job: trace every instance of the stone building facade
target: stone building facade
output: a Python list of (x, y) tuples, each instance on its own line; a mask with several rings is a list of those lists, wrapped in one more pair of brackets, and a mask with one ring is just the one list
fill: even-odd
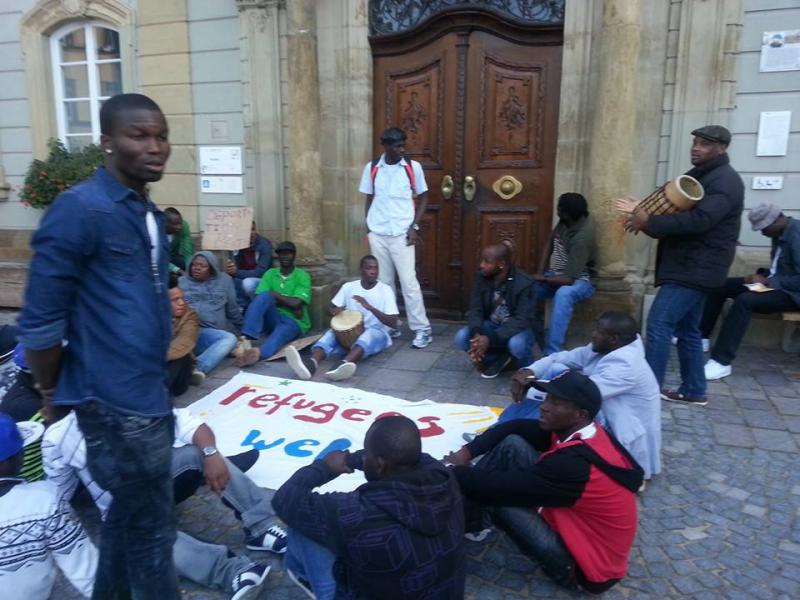
[[(363, 197), (356, 191), (364, 164), (379, 152), (375, 137), (393, 119), (421, 131), (409, 144), (411, 153), (431, 175), (431, 212), (424, 225), (427, 261), (419, 262), (432, 304), (441, 316), (459, 316), (471, 279), (475, 249), (499, 236), (514, 238), (526, 266), (538, 259), (543, 233), (553, 224), (555, 199), (565, 191), (581, 191), (589, 199), (600, 242), (598, 309), (616, 304), (639, 310), (651, 288), (653, 244), (646, 238), (622, 235), (609, 201), (622, 194), (645, 196), (658, 185), (688, 169), (689, 131), (706, 123), (720, 123), (732, 129), (731, 159), (746, 180), (746, 207), (770, 200), (794, 215), (800, 208), (796, 192), (800, 178), (800, 98), (797, 72), (761, 73), (758, 67), (763, 32), (800, 28), (800, 2), (791, 0), (0, 0), (0, 261), (23, 261), (40, 212), (23, 206), (17, 194), (31, 159), (45, 155), (47, 138), (60, 137), (75, 144), (94, 139), (98, 132), (90, 111), (115, 90), (140, 91), (158, 100), (169, 120), (174, 151), (164, 180), (152, 187), (157, 203), (179, 208), (195, 232), (202, 232), (209, 207), (254, 206), (259, 231), (273, 239), (292, 238), (322, 286), (355, 273), (359, 257), (366, 251)], [(200, 186), (198, 147), (235, 146), (244, 149), (243, 193), (208, 194)], [(760, 111), (792, 110), (787, 156), (757, 157), (755, 151)], [(765, 242), (743, 226), (738, 270), (763, 259)], [(782, 190), (753, 190), (755, 175), (783, 175)], [(509, 175), (523, 186), (515, 199), (500, 200), (513, 187)], [(470, 201), (465, 184), (472, 175), (477, 188)], [(445, 197), (445, 175), (455, 188)]]

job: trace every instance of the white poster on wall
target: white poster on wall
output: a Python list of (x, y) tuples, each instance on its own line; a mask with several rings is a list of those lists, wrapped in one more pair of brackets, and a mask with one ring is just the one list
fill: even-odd
[(200, 178), (200, 187), (202, 193), (217, 194), (239, 194), (243, 193), (243, 178), (240, 176), (204, 176)]
[(759, 156), (785, 156), (787, 152), (791, 115), (791, 111), (766, 111), (760, 113), (760, 117), (758, 133), (756, 155)]
[(242, 151), (240, 146), (199, 146), (200, 173), (204, 175), (242, 175)]
[(795, 30), (762, 32), (762, 40), (760, 62), (760, 72), (774, 72), (800, 70), (800, 29)]

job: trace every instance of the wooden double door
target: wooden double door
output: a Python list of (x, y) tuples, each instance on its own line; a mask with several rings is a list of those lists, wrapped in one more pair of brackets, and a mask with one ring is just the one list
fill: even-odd
[[(561, 63), (561, 31), (538, 34), (532, 31), (509, 37), (507, 30), (465, 22), (449, 30), (385, 45), (373, 42), (374, 72), (374, 129), (376, 139), (386, 127), (399, 126), (407, 132), (407, 156), (422, 163), (429, 191), (428, 211), (420, 225), (423, 242), (417, 253), (417, 268), (429, 313), (436, 316), (460, 318), (468, 305), (469, 294), (478, 266), (481, 247), (507, 239), (513, 243), (516, 263), (528, 272), (535, 272), (541, 250), (551, 228)], [(382, 150), (376, 141), (375, 156)]]

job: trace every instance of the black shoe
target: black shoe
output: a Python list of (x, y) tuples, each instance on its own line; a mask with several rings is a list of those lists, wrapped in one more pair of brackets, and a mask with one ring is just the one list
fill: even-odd
[(261, 591), (271, 567), (265, 564), (256, 564), (246, 570), (236, 575), (232, 583), (232, 593), (231, 600), (251, 600), (256, 598)]
[(481, 374), (481, 377), (488, 379), (496, 378), (511, 361), (511, 357), (507, 354), (503, 354), (494, 362), (487, 366)]
[(661, 398), (665, 400), (692, 405), (704, 406), (708, 404), (707, 398), (703, 397), (697, 397), (687, 396), (677, 391), (668, 389), (661, 389)]

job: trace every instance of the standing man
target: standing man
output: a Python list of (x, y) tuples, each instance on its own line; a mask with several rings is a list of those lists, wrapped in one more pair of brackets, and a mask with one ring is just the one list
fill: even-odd
[(94, 479), (114, 497), (101, 530), (99, 563), (93, 597), (106, 598), (129, 594), (136, 598), (167, 600), (180, 598), (172, 558), (176, 524), (170, 468), (173, 426), (166, 374), (166, 357), (171, 338), (171, 314), (167, 291), (169, 256), (164, 217), (147, 194), (147, 184), (161, 180), (170, 151), (167, 122), (156, 102), (141, 94), (120, 94), (105, 101), (100, 112), (101, 140), (106, 162), (92, 178), (63, 192), (49, 208), (31, 242), (34, 251), (23, 310), (20, 319), (20, 339), (27, 351), (26, 357), (45, 404), (72, 406), (87, 443), (87, 465)]
[[(723, 126), (709, 125), (692, 131), (691, 163), (695, 166), (687, 174), (697, 179), (704, 188), (705, 196), (690, 210), (667, 215), (650, 215), (641, 209), (635, 209), (629, 218), (626, 227), (629, 231), (640, 231), (659, 240), (656, 258), (656, 286), (660, 287), (649, 313), (646, 336), (646, 357), (662, 390), (662, 399), (699, 405), (707, 405), (700, 323), (707, 293), (724, 285), (728, 270), (734, 258), (743, 207), (744, 187), (740, 176), (730, 165), (726, 150), (731, 140), (731, 133)], [(664, 389), (664, 382), (673, 334), (678, 338), (677, 347), (682, 383), (678, 390)]]
[[(711, 352), (711, 357), (704, 367), (706, 380), (716, 380), (730, 375), (732, 371), (731, 364), (746, 332), (753, 312), (767, 314), (800, 309), (800, 223), (782, 213), (776, 205), (763, 204), (751, 210), (748, 216), (753, 229), (772, 239), (771, 268), (743, 278), (728, 278), (722, 288), (708, 295), (703, 321), (708, 337), (726, 298), (734, 298), (733, 305), (724, 320), (718, 337)], [(750, 291), (744, 284), (760, 284), (767, 287), (769, 291)]]
[[(422, 168), (418, 162), (405, 158), (406, 133), (400, 128), (388, 128), (380, 138), (385, 151), (380, 157), (365, 166), (359, 187), (360, 192), (366, 194), (366, 218), (371, 252), (378, 260), (381, 281), (394, 289), (395, 273), (399, 279), (410, 329), (416, 333), (411, 347), (426, 348), (432, 340), (430, 323), (426, 314), (421, 288), (416, 275), (415, 261), (416, 253), (415, 247), (421, 240), (419, 233), (419, 221), (423, 218), (427, 205), (427, 186)], [(393, 332), (393, 337), (398, 337), (400, 332)]]
[(472, 290), (467, 318), (468, 324), (457, 332), (454, 340), (456, 347), (468, 353), (473, 365), (480, 370), (483, 378), (495, 378), (510, 361), (513, 355), (518, 367), (526, 366), (533, 361), (534, 334), (531, 327), (534, 305), (534, 283), (528, 275), (514, 265), (509, 244), (500, 243), (484, 248), (481, 255), (480, 270)]

